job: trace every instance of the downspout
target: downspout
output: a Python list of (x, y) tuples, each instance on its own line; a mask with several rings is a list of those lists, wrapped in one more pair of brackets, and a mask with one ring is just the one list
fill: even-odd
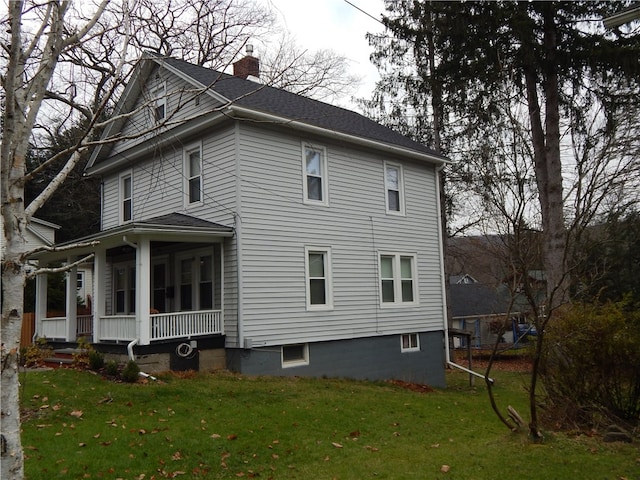
[[(138, 339), (133, 339), (127, 346), (128, 355), (130, 360), (135, 362), (135, 356), (133, 352), (133, 347), (138, 343)], [(144, 378), (149, 378), (152, 380), (156, 381), (158, 379), (157, 378), (151, 375), (144, 372), (140, 371), (138, 375)]]
[[(438, 233), (441, 240), (439, 248), (441, 276), (441, 293), (443, 301), (443, 318), (445, 353), (446, 364), (451, 367), (458, 369), (470, 374), (487, 380), (492, 383), (495, 381), (491, 378), (488, 378), (484, 375), (469, 369), (452, 361), (450, 357), (448, 320), (446, 300), (446, 282), (449, 280), (445, 278), (444, 257), (444, 235), (442, 221), (438, 221)], [(445, 163), (435, 167), (436, 193), (437, 212), (441, 212), (440, 185), (440, 171), (444, 168)]]

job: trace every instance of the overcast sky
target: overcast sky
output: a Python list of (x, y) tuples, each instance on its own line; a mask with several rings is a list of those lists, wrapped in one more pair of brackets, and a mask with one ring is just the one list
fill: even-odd
[[(380, 23), (343, 0), (317, 0), (313, 1), (291, 0), (263, 0), (280, 15), (284, 26), (293, 36), (299, 46), (312, 50), (331, 49), (351, 60), (352, 73), (364, 78), (363, 83), (358, 93), (358, 97), (368, 97), (371, 92), (378, 77), (376, 68), (368, 61), (372, 50), (365, 37), (367, 32), (376, 33), (381, 32), (384, 28)], [(384, 9), (383, 0), (348, 0), (353, 4), (379, 20)]]

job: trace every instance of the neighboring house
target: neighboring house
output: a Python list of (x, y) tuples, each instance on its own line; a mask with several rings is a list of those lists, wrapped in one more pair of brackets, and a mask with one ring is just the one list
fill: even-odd
[[(449, 300), (451, 305), (452, 321), (452, 329), (469, 332), (471, 336), (471, 346), (480, 348), (494, 345), (499, 333), (501, 342), (513, 343), (513, 329), (512, 322), (520, 317), (521, 313), (515, 310), (510, 303), (510, 294), (505, 287), (494, 288), (480, 283), (451, 283)], [(464, 346), (460, 343), (454, 344), (455, 347)]]
[[(60, 226), (37, 218), (31, 218), (30, 222), (27, 224), (25, 234), (25, 251), (30, 251), (43, 246), (52, 246), (55, 242), (55, 234), (56, 230), (60, 229)], [(0, 222), (0, 253), (4, 256), (5, 249), (4, 222)], [(32, 260), (27, 268), (30, 270), (34, 268), (38, 263)]]
[[(105, 137), (121, 136), (122, 140), (99, 147), (93, 153), (86, 173), (103, 177), (102, 232), (81, 240), (100, 242), (98, 246), (82, 246), (58, 255), (43, 256), (42, 261), (72, 261), (94, 252), (92, 338), (95, 348), (108, 354), (125, 355), (128, 348), (147, 371), (189, 368), (201, 369), (224, 368), (248, 374), (348, 377), (366, 379), (390, 379), (444, 385), (444, 334), (446, 327), (438, 175), (446, 159), (420, 144), (358, 114), (245, 79), (259, 74), (257, 58), (247, 56), (235, 65), (238, 76), (227, 75), (175, 59), (149, 56), (141, 61), (119, 104), (119, 113), (135, 112), (132, 117), (103, 132)], [(44, 319), (41, 299), (38, 313), (38, 334), (67, 342), (75, 341), (78, 327), (75, 309), (70, 305), (64, 318)], [(39, 279), (40, 292), (47, 285), (45, 276)], [(143, 134), (157, 124), (160, 130)]]

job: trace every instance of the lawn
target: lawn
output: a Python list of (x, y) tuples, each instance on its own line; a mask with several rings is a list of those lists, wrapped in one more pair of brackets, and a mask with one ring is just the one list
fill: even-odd
[[(474, 479), (518, 478), (553, 479), (640, 479), (640, 450), (637, 444), (606, 444), (598, 437), (547, 432), (544, 444), (531, 444), (524, 434), (512, 434), (497, 419), (489, 406), (483, 381), (470, 388), (466, 373), (448, 372), (449, 388), (428, 393), (409, 390), (399, 385), (326, 379), (257, 378), (228, 374), (200, 374), (187, 378), (164, 376), (157, 382), (132, 384), (114, 383), (92, 373), (69, 370), (28, 372), (22, 376), (23, 432), (27, 479), (83, 478), (102, 479), (221, 478), (326, 479), (363, 479), (367, 478)], [(526, 415), (526, 373), (494, 372), (496, 399), (504, 409), (510, 404)]]

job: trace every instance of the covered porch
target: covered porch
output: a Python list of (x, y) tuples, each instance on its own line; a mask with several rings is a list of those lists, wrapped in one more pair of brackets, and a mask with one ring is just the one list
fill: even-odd
[(223, 263), (225, 238), (232, 237), (234, 229), (181, 214), (172, 214), (141, 222), (134, 222), (65, 244), (56, 246), (54, 251), (39, 255), (40, 265), (61, 262), (71, 266), (92, 253), (93, 283), (89, 312), (78, 309), (76, 281), (78, 266), (71, 267), (66, 274), (66, 308), (63, 315), (47, 316), (47, 274), (36, 277), (36, 293), (35, 324), (36, 336), (58, 341), (75, 342), (80, 336), (92, 343), (128, 343), (135, 340), (139, 346), (160, 342), (224, 335)]

